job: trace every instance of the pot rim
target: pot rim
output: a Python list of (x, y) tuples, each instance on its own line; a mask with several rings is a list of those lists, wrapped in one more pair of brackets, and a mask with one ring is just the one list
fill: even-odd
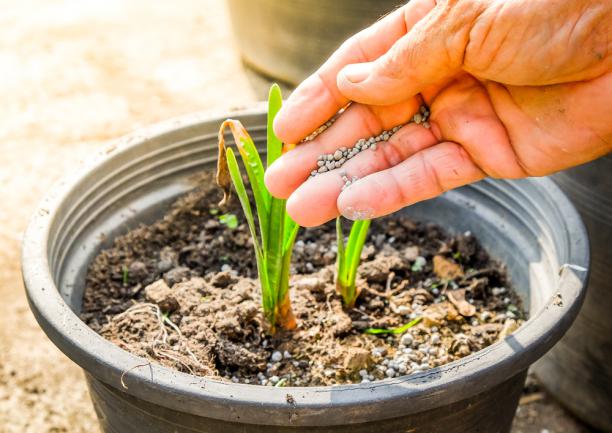
[[(334, 386), (277, 388), (254, 385), (229, 383), (179, 372), (147, 361), (124, 350), (106, 340), (91, 329), (74, 313), (61, 296), (52, 276), (48, 259), (48, 240), (55, 215), (63, 201), (76, 185), (104, 163), (154, 137), (205, 122), (224, 120), (228, 112), (216, 110), (186, 115), (140, 129), (115, 141), (81, 166), (79, 170), (59, 181), (38, 205), (25, 233), (22, 246), (22, 272), (29, 304), (37, 320), (52, 341), (70, 358), (97, 379), (116, 389), (151, 403), (188, 413), (222, 420), (271, 425), (333, 425), (380, 420), (422, 411), (468, 398), (521, 373), (546, 352), (565, 332), (577, 314), (584, 298), (589, 264), (589, 248), (586, 230), (578, 213), (567, 197), (550, 179), (532, 179), (526, 180), (547, 193), (554, 202), (566, 225), (570, 266), (562, 266), (555, 293), (564, 300), (561, 304), (554, 295), (509, 337), (469, 356), (437, 368), (407, 376), (368, 383)], [(264, 102), (228, 113), (235, 117), (264, 114), (266, 106)]]

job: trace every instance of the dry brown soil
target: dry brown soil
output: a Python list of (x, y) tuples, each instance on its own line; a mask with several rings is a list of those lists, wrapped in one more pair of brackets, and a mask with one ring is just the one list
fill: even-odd
[[(0, 0), (0, 179), (0, 295), (2, 310), (0, 317), (0, 433), (97, 433), (98, 429), (81, 372), (50, 343), (36, 324), (27, 306), (19, 270), (19, 249), (21, 234), (36, 203), (53, 182), (66, 171), (74, 170), (80, 161), (112, 139), (139, 126), (188, 112), (236, 106), (254, 101), (260, 89), (255, 90), (250, 85), (262, 83), (244, 73), (232, 40), (224, 3), (220, 0), (179, 0), (164, 2), (110, 0), (91, 2), (75, 0)], [(587, 431), (574, 422), (553, 402), (545, 398), (521, 408), (514, 433), (541, 433), (545, 428), (551, 433), (579, 433)]]

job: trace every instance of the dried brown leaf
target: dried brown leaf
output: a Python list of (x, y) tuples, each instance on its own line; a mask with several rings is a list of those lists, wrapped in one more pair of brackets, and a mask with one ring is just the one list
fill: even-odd
[(453, 321), (460, 317), (455, 307), (449, 302), (439, 302), (441, 303), (432, 304), (425, 309), (422, 316), (423, 318), (423, 322), (425, 325), (430, 327), (435, 326), (440, 326), (444, 320)]
[(464, 272), (461, 266), (446, 258), (440, 255), (433, 256), (433, 271), (440, 279), (445, 280), (453, 280), (464, 276)]
[(226, 206), (229, 202), (231, 194), (232, 183), (228, 165), (227, 166), (225, 139), (224, 134), (227, 127), (229, 127), (235, 142), (240, 152), (243, 152), (242, 145), (242, 139), (247, 139), (249, 136), (246, 130), (239, 121), (232, 119), (226, 119), (221, 125), (218, 134), (218, 154), (217, 165), (216, 182), (221, 188), (224, 194), (223, 200), (219, 203), (220, 208)]
[(446, 294), (449, 300), (457, 309), (461, 315), (467, 317), (471, 317), (475, 315), (476, 309), (473, 305), (466, 301), (465, 297), (466, 289), (457, 289), (459, 290), (448, 291)]

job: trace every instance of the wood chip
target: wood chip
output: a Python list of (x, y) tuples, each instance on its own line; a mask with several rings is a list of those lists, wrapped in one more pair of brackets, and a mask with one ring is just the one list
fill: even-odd
[(441, 303), (432, 304), (425, 309), (422, 316), (424, 324), (429, 327), (436, 326), (440, 326), (444, 320), (453, 321), (460, 317), (455, 307), (451, 303), (447, 302), (439, 302)]
[(471, 317), (475, 315), (476, 309), (473, 305), (466, 301), (465, 296), (465, 289), (457, 289), (459, 290), (448, 291), (446, 294), (449, 300), (457, 309), (460, 314), (465, 317)]
[(437, 255), (433, 257), (433, 270), (436, 275), (443, 280), (452, 280), (463, 277), (464, 273), (462, 267), (459, 265), (441, 255)]

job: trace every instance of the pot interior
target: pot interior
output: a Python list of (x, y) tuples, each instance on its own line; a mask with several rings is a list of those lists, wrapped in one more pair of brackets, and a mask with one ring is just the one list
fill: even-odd
[[(216, 159), (216, 122), (203, 122), (175, 128), (152, 138), (132, 137), (133, 143), (113, 151), (114, 156), (104, 161), (79, 180), (78, 185), (60, 205), (51, 226), (48, 251), (53, 277), (62, 296), (74, 312), (80, 312), (86, 271), (90, 262), (101, 249), (109, 246), (114, 238), (141, 224), (151, 223), (162, 216), (172, 201), (196, 186), (194, 182), (195, 175), (203, 170), (214, 170)], [(513, 286), (521, 296), (526, 310), (533, 313), (552, 295), (556, 285), (559, 266), (568, 261), (569, 249), (566, 221), (550, 194), (549, 186), (533, 180), (511, 181), (484, 181), (449, 192), (438, 198), (416, 204), (401, 211), (416, 220), (434, 222), (451, 232), (471, 231), (492, 256), (506, 264)], [(243, 120), (259, 147), (265, 142), (265, 127), (258, 116), (246, 116)]]

